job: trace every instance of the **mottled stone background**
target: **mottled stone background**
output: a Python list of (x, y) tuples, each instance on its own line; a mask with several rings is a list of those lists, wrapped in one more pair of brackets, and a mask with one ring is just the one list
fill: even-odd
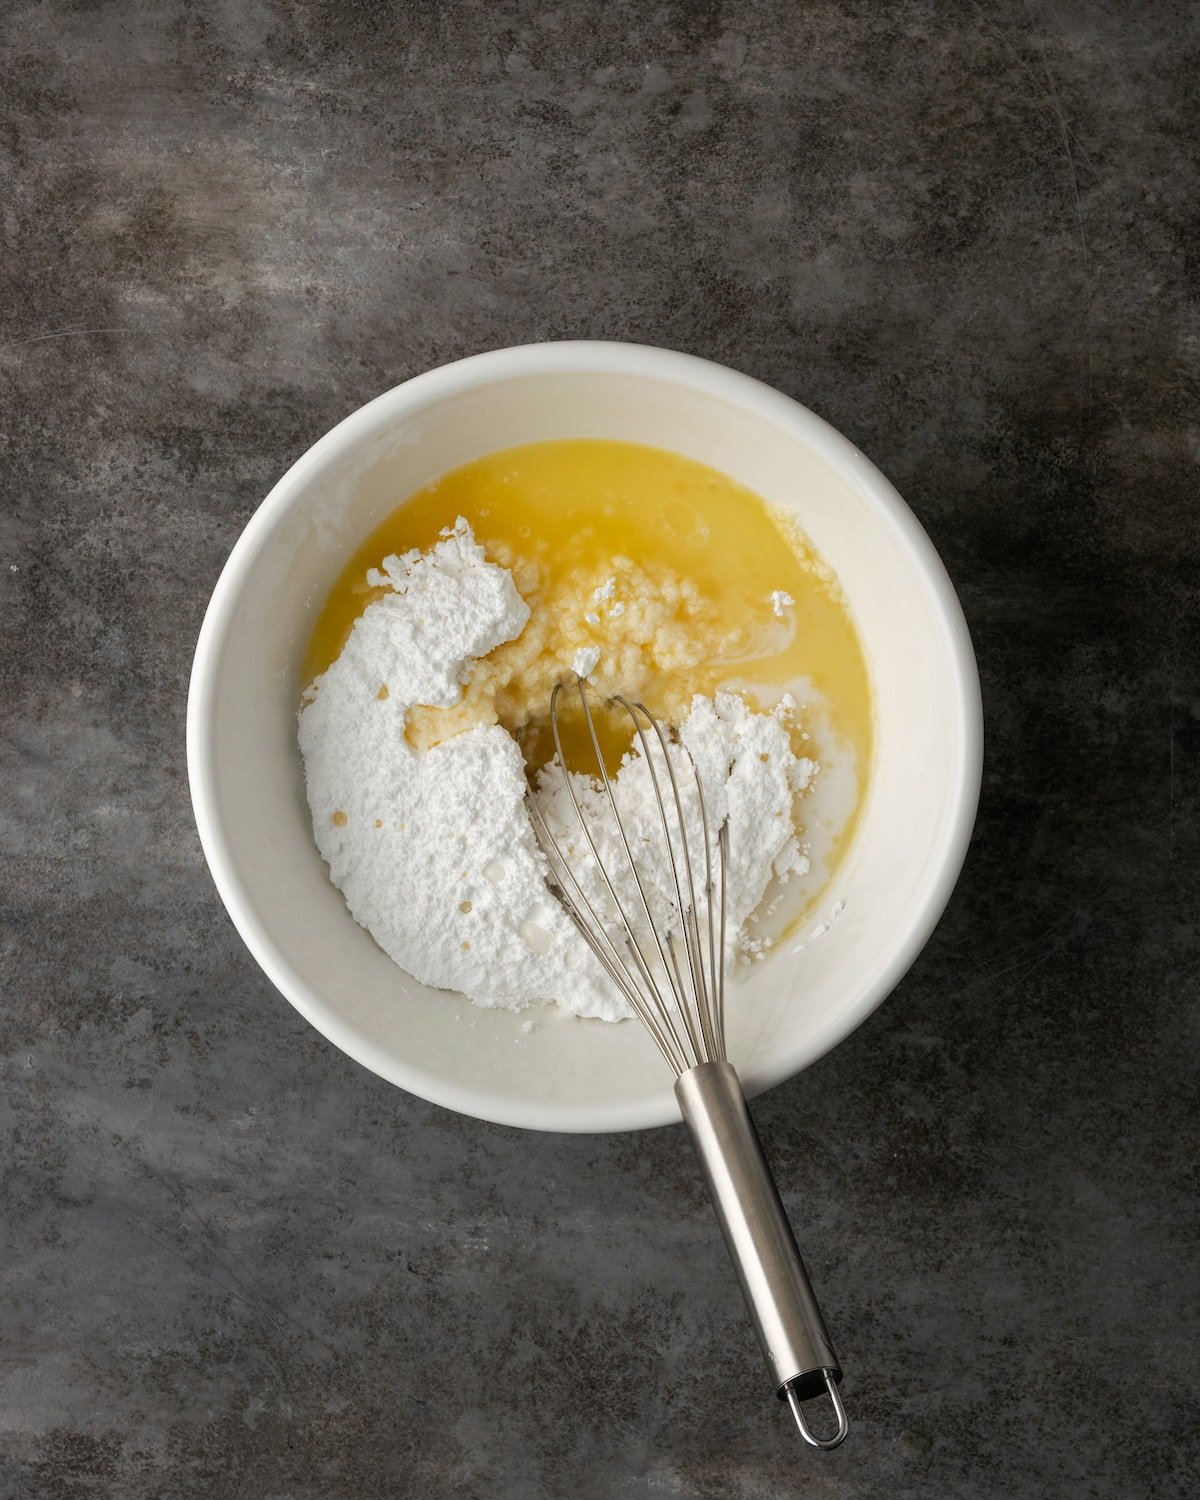
[[(1196, 1116), (1200, 514), (1197, 498), (1197, 11), (1161, 0), (478, 4), (8, 0), (0, 15), (0, 336), (3, 949), (0, 1492), (10, 1497), (829, 1497), (1180, 1497), (1197, 1493)], [(847, 1367), (852, 1439), (832, 1456), (805, 1452), (770, 1394), (681, 1131), (596, 1139), (535, 1136), (462, 1119), (398, 1092), (344, 1059), (275, 994), (236, 939), (203, 865), (186, 794), (183, 729), (190, 654), (210, 589), (238, 532), (274, 479), (339, 417), (404, 377), (478, 349), (574, 336), (639, 340), (696, 352), (759, 376), (816, 408), (883, 466), (929, 529), (960, 589), (980, 657), (990, 738), (981, 815), (965, 877), (933, 942), (890, 1002), (831, 1057), (755, 1105)]]

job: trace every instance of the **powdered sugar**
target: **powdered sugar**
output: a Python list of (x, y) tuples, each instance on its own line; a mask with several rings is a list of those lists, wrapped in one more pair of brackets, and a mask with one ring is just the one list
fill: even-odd
[(771, 873), (782, 879), (805, 872), (809, 865), (801, 850), (793, 817), (793, 796), (807, 789), (817, 769), (812, 759), (795, 757), (784, 723), (792, 709), (785, 703), (772, 713), (754, 713), (734, 694), (718, 694), (714, 700), (698, 697), (680, 735), (706, 787), (722, 788), (717, 801), (718, 823), (725, 815), (740, 836), (730, 844), (730, 916), (737, 926), (760, 904)]
[[(499, 724), (475, 728), (419, 752), (405, 738), (405, 716), (416, 704), (453, 707), (476, 659), (520, 634), (530, 614), (509, 573), (488, 563), (462, 519), (430, 553), (389, 557), (368, 581), (390, 590), (362, 613), (339, 659), (311, 686), (300, 714), (299, 733), (316, 842), (353, 915), (399, 965), (425, 984), (462, 992), (481, 1005), (514, 1008), (551, 999), (579, 1014), (620, 1020), (629, 1011), (546, 886), (547, 868), (526, 809), (526, 770), (516, 741)], [(695, 700), (680, 735), (702, 779), (712, 830), (727, 816), (730, 830), (729, 929), (732, 940), (771, 884), (807, 867), (794, 827), (793, 802), (816, 772), (812, 761), (793, 755), (786, 724), (789, 706), (757, 714), (731, 693)], [(669, 870), (655, 836), (658, 813), (646, 762), (636, 753), (629, 756), (616, 782), (621, 812), (648, 835), (644, 876), (667, 908), (672, 904)], [(546, 770), (536, 795), (551, 828), (573, 849), (580, 839), (561, 770)], [(597, 786), (583, 776), (571, 778), (604, 853), (616, 834)], [(600, 651), (586, 647), (573, 662), (582, 677), (595, 670)], [(699, 818), (691, 776), (685, 778), (685, 818)], [(585, 881), (596, 882), (586, 851), (575, 850)]]
[[(727, 878), (728, 930), (731, 946), (743, 941), (742, 924), (761, 903), (773, 875), (783, 880), (808, 868), (793, 825), (793, 797), (807, 787), (816, 769), (811, 761), (793, 756), (782, 712), (754, 713), (734, 694), (718, 694), (714, 700), (697, 695), (680, 735), (683, 748), (671, 749), (693, 868), (694, 896), (684, 895), (684, 905), (704, 897), (705, 830), (695, 780), (686, 769), (689, 756), (703, 786), (710, 842), (727, 819), (731, 833)], [(652, 772), (662, 788), (671, 785), (657, 738), (648, 733), (649, 761), (639, 747), (627, 757), (615, 782), (615, 796), (625, 834), (636, 853), (642, 891), (635, 881), (605, 791), (595, 779), (575, 773), (568, 779), (556, 763), (546, 768), (538, 778), (537, 800), (543, 816), (593, 907), (605, 915), (615, 915), (592, 850), (593, 844), (626, 915), (639, 913), (643, 890), (661, 931), (678, 929), (678, 896), (662, 830), (662, 814)], [(672, 796), (668, 798), (668, 833), (680, 857), (682, 850)], [(580, 806), (592, 840), (585, 838), (575, 808)]]
[[(612, 618), (619, 618), (625, 611), (625, 602), (614, 599), (618, 581), (615, 575), (609, 577), (592, 591), (589, 601), (594, 605), (607, 605), (607, 614)], [(602, 617), (599, 609), (593, 608), (585, 612), (584, 619), (587, 624), (593, 627), (600, 626)], [(580, 673), (585, 677), (590, 674)]]
[(795, 599), (787, 592), (783, 590), (774, 590), (770, 596), (770, 601), (774, 615), (778, 618), (784, 617), (786, 609), (795, 605)]
[(585, 647), (579, 649), (575, 654), (572, 661), (572, 670), (580, 677), (587, 680), (593, 676), (601, 658), (601, 650), (596, 647)]
[(392, 590), (368, 609), (357, 623), (338, 663), (342, 674), (354, 670), (374, 691), (385, 685), (397, 704), (448, 707), (458, 701), (468, 665), (504, 641), (516, 638), (529, 618), (529, 610), (506, 571), (488, 565), (465, 520), (461, 519), (427, 555), (412, 552), (386, 557), (382, 570), (370, 569), (367, 580), (371, 587)]

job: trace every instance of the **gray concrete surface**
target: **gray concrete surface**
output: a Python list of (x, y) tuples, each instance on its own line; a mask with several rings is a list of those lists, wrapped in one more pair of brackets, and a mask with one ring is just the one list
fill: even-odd
[[(1180, 1497), (1196, 1493), (1196, 1121), (1198, 645), (1196, 11), (1167, 3), (865, 3), (349, 5), (325, 0), (12, 4), (0, 16), (1, 649), (3, 901), (0, 1494), (15, 1497), (830, 1497)], [(981, 817), (966, 874), (934, 941), (889, 1003), (833, 1056), (756, 1105), (847, 1365), (852, 1440), (829, 1457), (803, 1451), (769, 1394), (680, 1132), (595, 1139), (532, 1136), (456, 1117), (392, 1089), (341, 1057), (274, 993), (233, 934), (207, 876), (189, 813), (182, 742), (187, 668), (207, 595), (240, 528), (281, 470), (347, 411), (406, 376), (477, 349), (575, 335), (646, 340), (727, 361), (804, 400), (847, 433), (891, 475), (930, 531), (961, 591), (981, 659), (990, 741)]]

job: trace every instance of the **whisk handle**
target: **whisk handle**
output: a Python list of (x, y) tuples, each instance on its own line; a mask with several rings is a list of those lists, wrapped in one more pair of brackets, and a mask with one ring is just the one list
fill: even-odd
[[(846, 1421), (837, 1387), (843, 1375), (752, 1120), (735, 1069), (726, 1061), (710, 1061), (684, 1072), (675, 1083), (675, 1092), (699, 1158), (719, 1223), (780, 1400), (788, 1400), (804, 1438), (816, 1447), (835, 1447), (846, 1435)], [(798, 1403), (829, 1391), (838, 1417), (838, 1433), (830, 1439), (816, 1439), (808, 1428)]]

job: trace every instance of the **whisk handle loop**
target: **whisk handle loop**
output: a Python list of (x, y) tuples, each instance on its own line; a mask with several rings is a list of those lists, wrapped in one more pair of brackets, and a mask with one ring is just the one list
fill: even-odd
[[(833, 1447), (845, 1437), (845, 1415), (835, 1388), (843, 1375), (753, 1123), (735, 1069), (726, 1061), (710, 1061), (684, 1072), (675, 1083), (675, 1092), (699, 1158), (721, 1228), (779, 1398), (789, 1401), (805, 1439), (819, 1447)], [(798, 1403), (827, 1392), (833, 1397), (839, 1428), (833, 1439), (814, 1439), (798, 1410)]]

